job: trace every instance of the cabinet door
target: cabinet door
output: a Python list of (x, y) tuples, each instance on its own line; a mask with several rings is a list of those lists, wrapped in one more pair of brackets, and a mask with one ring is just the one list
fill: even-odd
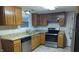
[(2, 48), (4, 52), (20, 52), (21, 50), (21, 40), (12, 41), (10, 40), (3, 39), (1, 40), (2, 44)]
[(36, 46), (36, 40), (34, 35), (33, 34), (31, 42), (32, 48), (33, 50)]
[(45, 33), (40, 33), (40, 44), (45, 44)]
[(47, 24), (47, 16), (45, 15), (43, 15), (43, 25), (46, 26)]
[(32, 25), (34, 26), (38, 26), (37, 15), (38, 14), (32, 14)]
[(5, 17), (4, 21), (6, 25), (12, 25), (15, 23), (14, 19), (15, 15), (14, 11), (14, 7), (6, 6), (5, 8), (4, 6), (4, 11), (5, 15), (4, 13)]
[(22, 24), (22, 9), (18, 7), (15, 7), (15, 24), (18, 25)]
[(40, 18), (39, 19), (40, 21), (39, 22), (41, 27), (43, 24), (43, 16), (44, 15), (40, 14)]
[(37, 34), (36, 37), (36, 46), (39, 46), (40, 44), (40, 34)]
[(40, 15), (38, 13), (37, 18), (37, 26), (40, 26), (41, 24), (40, 19)]
[(58, 37), (58, 47), (63, 48), (64, 46), (64, 34), (59, 34)]
[(40, 34), (36, 34), (38, 35), (33, 35), (32, 38), (32, 49), (33, 49), (40, 45)]
[(47, 16), (45, 15), (40, 14), (40, 22), (39, 20), (40, 26), (46, 26), (47, 24)]
[(14, 50), (13, 46), (13, 42), (9, 40), (2, 39), (1, 41), (2, 43), (2, 48), (4, 52), (13, 52)]
[(21, 52), (21, 40), (19, 39), (13, 42), (15, 43), (13, 44), (14, 46), (14, 52)]

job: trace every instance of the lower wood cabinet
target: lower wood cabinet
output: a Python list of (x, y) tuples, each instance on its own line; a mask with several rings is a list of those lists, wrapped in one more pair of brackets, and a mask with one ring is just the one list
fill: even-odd
[[(1, 48), (2, 48), (4, 52), (21, 52), (22, 51), (21, 48), (22, 50), (21, 43), (21, 39), (13, 40), (1, 39), (2, 47), (0, 47)], [(41, 44), (45, 44), (45, 33), (40, 33), (38, 34), (32, 35), (31, 44), (32, 49), (34, 49), (40, 45)]]
[(60, 48), (64, 48), (64, 45), (65, 41), (64, 43), (65, 39), (64, 40), (65, 36), (64, 38), (64, 32), (59, 32), (58, 35), (58, 47)]
[(45, 44), (45, 33), (38, 33), (40, 34), (33, 35), (32, 38), (31, 42), (32, 48), (33, 49), (34, 49), (41, 44)]
[(39, 44), (39, 38), (38, 33), (37, 35), (33, 35), (32, 38), (31, 42), (32, 48), (33, 49), (35, 49)]
[(21, 40), (15, 40), (13, 43), (14, 47), (13, 45), (14, 49), (14, 52), (21, 52)]
[(36, 46), (36, 42), (35, 37), (33, 34), (31, 41), (31, 46), (33, 50)]
[(40, 33), (40, 44), (45, 44), (45, 33)]
[(2, 48), (4, 52), (21, 52), (21, 40), (19, 39), (12, 41), (14, 40), (9, 40), (3, 39), (1, 40), (2, 44)]

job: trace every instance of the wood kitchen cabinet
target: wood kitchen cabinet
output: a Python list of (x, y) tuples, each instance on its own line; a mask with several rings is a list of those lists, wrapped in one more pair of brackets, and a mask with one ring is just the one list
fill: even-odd
[(0, 19), (0, 25), (20, 25), (22, 22), (22, 13), (21, 15), (22, 11), (21, 8), (13, 6), (0, 6), (0, 17), (1, 21)]
[(17, 40), (16, 40), (13, 42), (14, 52), (21, 52), (21, 40), (19, 39)]
[(47, 21), (46, 15), (40, 14), (32, 14), (32, 25), (35, 26), (46, 26), (48, 24)]
[(38, 46), (40, 45), (40, 40), (39, 42), (40, 39), (40, 35), (38, 33), (37, 35), (33, 35), (32, 37), (31, 44), (32, 45), (32, 49), (34, 49)]
[(59, 21), (58, 21), (60, 26), (64, 26), (65, 25), (65, 21), (64, 18), (60, 18)]
[(36, 35), (36, 37), (37, 41), (36, 42), (38, 47), (40, 44), (40, 33)]
[(15, 7), (15, 19), (16, 17), (15, 22), (16, 25), (20, 25), (22, 22), (22, 9), (18, 7)]
[(64, 43), (65, 40), (64, 33), (63, 31), (62, 31), (61, 30), (58, 34), (58, 47), (60, 48), (64, 48), (65, 41)]
[(45, 33), (38, 33), (40, 34), (33, 35), (32, 38), (31, 42), (32, 48), (33, 49), (34, 49), (40, 45), (41, 44), (45, 44)]
[(32, 14), (32, 25), (34, 26), (38, 26), (38, 21), (37, 18), (38, 20), (38, 15), (36, 14)]
[(40, 33), (40, 44), (45, 44), (45, 33)]
[(47, 26), (48, 24), (47, 20), (47, 16), (45, 15), (40, 14), (40, 24), (38, 25), (43, 26)]
[(36, 41), (37, 42), (35, 34), (34, 36), (33, 34), (31, 42), (32, 48), (33, 49), (35, 49), (37, 47), (36, 43), (37, 45)]
[(21, 52), (21, 40), (19, 39), (13, 41), (11, 40), (2, 39), (1, 41), (2, 43), (2, 48), (4, 52)]
[(3, 13), (4, 11), (3, 15), (4, 14), (3, 18), (5, 19), (1, 19), (6, 23), (3, 24), (7, 25), (11, 25), (15, 24), (14, 15), (15, 15), (14, 11), (14, 7), (10, 7), (6, 6), (8, 7), (3, 7)]

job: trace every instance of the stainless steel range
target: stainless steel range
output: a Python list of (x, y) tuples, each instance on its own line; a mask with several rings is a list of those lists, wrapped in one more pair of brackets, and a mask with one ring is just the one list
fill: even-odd
[(48, 31), (45, 35), (45, 46), (52, 47), (56, 48), (57, 47), (58, 35), (59, 30), (55, 30), (55, 28), (48, 28)]

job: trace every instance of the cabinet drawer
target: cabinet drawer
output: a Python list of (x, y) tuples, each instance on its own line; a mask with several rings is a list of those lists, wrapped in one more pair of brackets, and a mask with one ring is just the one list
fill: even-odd
[(14, 43), (14, 44), (21, 43), (21, 40), (17, 39), (19, 40), (15, 40)]
[(60, 34), (59, 34), (59, 36), (64, 36)]

